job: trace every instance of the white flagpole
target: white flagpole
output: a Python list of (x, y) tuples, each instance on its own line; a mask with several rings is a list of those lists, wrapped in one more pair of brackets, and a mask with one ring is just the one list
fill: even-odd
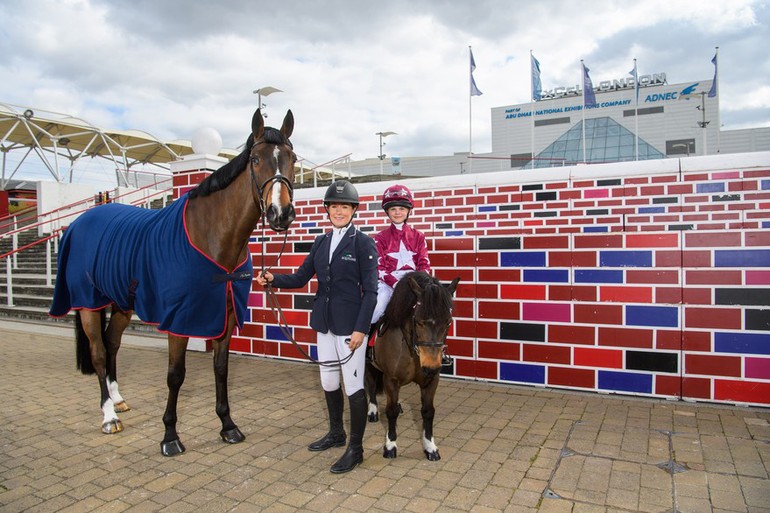
[(716, 92), (717, 106), (716, 110), (717, 134), (717, 153), (720, 153), (720, 137), (721, 127), (720, 116), (719, 101), (718, 103), (719, 95), (718, 72), (718, 61), (719, 63), (718, 55), (718, 51), (719, 47), (717, 46), (715, 49), (716, 64), (715, 73), (715, 79), (717, 83)]
[(472, 103), (473, 93), (472, 95), (473, 79), (472, 72), (473, 72), (471, 63), (473, 58), (472, 57), (472, 50), (469, 44), (469, 86), (468, 90), (469, 104), (469, 141), (468, 164), (468, 172), (470, 173), (472, 170), (472, 157), (471, 159), (472, 151)]
[(535, 126), (534, 97), (534, 86), (532, 73), (533, 73), (533, 58), (532, 50), (530, 50), (530, 81), (531, 87), (530, 102), (531, 112), (530, 110), (531, 118), (531, 169), (535, 170), (535, 155), (534, 151), (535, 145)]
[(637, 60), (638, 59), (634, 58), (634, 67), (635, 89), (636, 100), (635, 107), (635, 160), (639, 161), (638, 160), (639, 155), (638, 152), (638, 143), (639, 139), (638, 128), (638, 113), (639, 89), (639, 84), (637, 64)]
[(585, 78), (585, 72), (583, 60), (581, 59), (581, 63), (580, 84), (582, 84), (583, 102), (583, 108), (581, 109), (582, 119), (582, 136), (583, 158), (583, 163), (586, 164), (586, 138), (585, 117), (586, 103)]

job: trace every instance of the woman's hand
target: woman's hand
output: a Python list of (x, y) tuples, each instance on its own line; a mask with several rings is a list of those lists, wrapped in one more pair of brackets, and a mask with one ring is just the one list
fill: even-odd
[(351, 351), (356, 349), (362, 346), (366, 335), (364, 332), (354, 331), (351, 335), (349, 344), (348, 345)]
[(260, 285), (264, 286), (268, 283), (272, 282), (274, 278), (272, 274), (268, 271), (259, 271), (255, 277), (255, 279)]

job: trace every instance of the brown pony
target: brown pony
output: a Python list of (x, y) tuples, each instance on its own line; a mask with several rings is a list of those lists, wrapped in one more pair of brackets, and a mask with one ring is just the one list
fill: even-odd
[(369, 400), (369, 422), (379, 421), (376, 394), (384, 388), (387, 398), (385, 411), (388, 421), (388, 428), (382, 457), (393, 458), (397, 457), (396, 432), (397, 418), (401, 410), (399, 402), (399, 391), (404, 384), (415, 383), (420, 387), (423, 428), (422, 440), (424, 452), (428, 460), (436, 461), (441, 458), (433, 439), (434, 399), (439, 381), (442, 353), (452, 320), (453, 296), (460, 278), (456, 278), (449, 284), (441, 284), (437, 279), (422, 271), (416, 271), (407, 274), (398, 282), (384, 315), (383, 327), (374, 344), (374, 359), (366, 363), (365, 386)]
[[(122, 335), (135, 311), (146, 322), (155, 323), (168, 334), (168, 397), (163, 420), (165, 432), (161, 445), (162, 455), (170, 456), (185, 452), (176, 430), (178, 394), (185, 378), (185, 355), (190, 336), (209, 339), (212, 343), (216, 396), (216, 412), (222, 422), (221, 437), (227, 443), (240, 443), (245, 437), (231, 418), (227, 387), (229, 344), (234, 325), (243, 323), (253, 271), (247, 243), (262, 215), (274, 231), (286, 231), (295, 217), (292, 186), (296, 157), (289, 139), (293, 131), (294, 121), (291, 111), (287, 112), (280, 130), (264, 126), (263, 117), (259, 109), (253, 115), (250, 135), (242, 153), (208, 177), (186, 195), (160, 211), (146, 211), (122, 205), (104, 205), (86, 212), (66, 230), (60, 248), (58, 273), (51, 315), (64, 315), (71, 309), (76, 309), (77, 360), (79, 369), (85, 374), (96, 374), (101, 389), (102, 431), (108, 434), (121, 432), (124, 427), (116, 414), (130, 409), (118, 391), (116, 360)], [(181, 231), (186, 260), (179, 260), (177, 248), (158, 251), (159, 241), (146, 242), (149, 232), (165, 240), (167, 233)], [(185, 272), (180, 279), (157, 269), (168, 262), (183, 262), (174, 266)], [(130, 276), (116, 285), (108, 282), (106, 276), (113, 272)], [(209, 267), (200, 277), (186, 265), (185, 261)], [(117, 261), (127, 258), (141, 262), (141, 268), (125, 271), (133, 262), (122, 265)], [(177, 221), (159, 230), (160, 221), (167, 218)], [(214, 297), (203, 296), (203, 289), (216, 291)], [(104, 312), (111, 305), (109, 324)], [(97, 232), (93, 227), (106, 225), (104, 231)], [(214, 328), (197, 326), (210, 321)], [(133, 220), (142, 227), (131, 230)], [(184, 213), (171, 215), (175, 208)]]

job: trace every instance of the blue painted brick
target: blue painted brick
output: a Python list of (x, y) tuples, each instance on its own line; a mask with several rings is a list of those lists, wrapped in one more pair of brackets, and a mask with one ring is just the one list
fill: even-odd
[(764, 333), (714, 332), (715, 348), (715, 352), (726, 353), (770, 355), (770, 334)]
[(549, 270), (525, 269), (523, 273), (523, 282), (550, 283), (569, 283), (569, 270)]
[(600, 263), (600, 267), (652, 267), (652, 251), (645, 250), (641, 251), (616, 251), (609, 250), (605, 251), (600, 251), (599, 257)]
[(712, 183), (702, 183), (696, 185), (696, 193), (702, 193), (725, 192), (725, 184), (722, 182), (716, 182)]
[(500, 257), (501, 267), (546, 267), (546, 252), (524, 252), (518, 251), (516, 252), (501, 252)]
[(653, 213), (665, 213), (665, 207), (642, 207), (638, 208), (638, 214)]
[(604, 390), (643, 393), (652, 393), (652, 375), (611, 371), (600, 371), (598, 373), (598, 388)]
[(311, 222), (302, 222), (300, 226), (303, 227), (313, 227), (317, 226), (317, 223), (313, 221), (309, 221)]
[(513, 363), (508, 363), (500, 362), (500, 376), (501, 380), (541, 384), (545, 384), (545, 366)]
[(715, 250), (714, 258), (716, 267), (770, 267), (770, 250), (761, 250), (741, 249), (739, 250)]
[(625, 305), (625, 317), (627, 325), (640, 326), (678, 327), (679, 323), (679, 308), (675, 306), (670, 307), (658, 306)]
[(583, 233), (595, 233), (599, 232), (604, 233), (609, 231), (609, 227), (607, 226), (585, 226), (582, 230)]
[[(271, 325), (267, 325), (265, 331), (265, 338), (269, 340), (274, 340), (287, 341), (289, 340), (283, 333), (281, 329), (277, 326)], [(289, 327), (289, 331), (293, 333), (293, 329)]]
[(447, 231), (446, 233), (445, 231), (445, 236), (463, 236), (465, 232), (461, 231)]
[(497, 211), (497, 206), (491, 205), (493, 206), (479, 206), (478, 211), (481, 212), (492, 212)]
[(599, 269), (581, 270), (575, 270), (575, 283), (624, 283), (624, 271), (620, 270), (597, 270)]
[(770, 190), (770, 179), (763, 179), (765, 180), (761, 180), (761, 189), (764, 190)]

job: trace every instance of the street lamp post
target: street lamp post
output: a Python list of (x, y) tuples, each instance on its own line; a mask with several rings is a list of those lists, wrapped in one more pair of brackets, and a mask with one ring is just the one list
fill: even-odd
[[(261, 109), (266, 106), (262, 104), (262, 99), (261, 101), (262, 96), (267, 96), (273, 93), (279, 92), (283, 92), (283, 91), (274, 87), (270, 86), (266, 86), (260, 88), (253, 91), (253, 94), (258, 94), (258, 109)], [(266, 119), (267, 114), (263, 113), (263, 115)]]
[(390, 131), (386, 131), (384, 132), (378, 132), (374, 135), (379, 135), (379, 153), (378, 157), (380, 161), (380, 176), (384, 175), (383, 174), (383, 162), (385, 155), (383, 152), (383, 146), (386, 144), (383, 142), (383, 138), (392, 135), (397, 135), (397, 133)]

